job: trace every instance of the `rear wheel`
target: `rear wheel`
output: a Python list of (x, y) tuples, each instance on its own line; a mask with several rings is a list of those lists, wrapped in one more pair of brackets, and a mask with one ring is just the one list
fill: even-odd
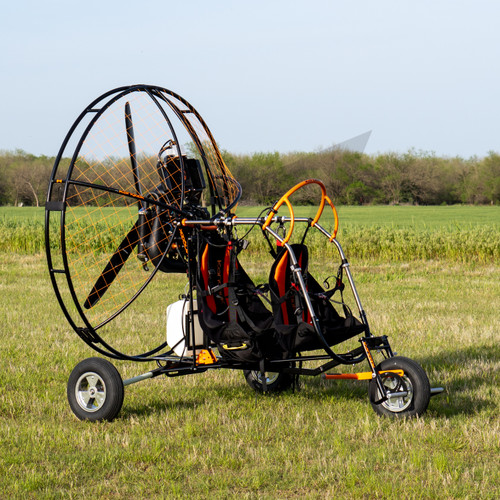
[[(293, 375), (288, 373), (272, 372), (265, 372), (266, 388), (266, 392), (277, 393), (287, 390), (293, 385)], [(247, 383), (257, 392), (264, 392), (263, 379), (261, 372), (256, 370), (245, 370), (244, 373)]]
[[(404, 370), (403, 377), (393, 373), (386, 373), (381, 375), (382, 382), (386, 389), (389, 397), (386, 401), (376, 404), (376, 401), (380, 400), (381, 396), (375, 380), (370, 381), (369, 391), (370, 401), (375, 412), (380, 415), (396, 417), (397, 418), (421, 416), (426, 410), (430, 399), (430, 385), (426, 374), (419, 364), (408, 358), (398, 356), (386, 359), (379, 364), (377, 368), (378, 371), (390, 370)], [(401, 393), (398, 395), (391, 397), (391, 393)]]
[(110, 421), (114, 419), (121, 409), (124, 397), (124, 389), (122, 379), (115, 367), (105, 359), (93, 357), (84, 360), (75, 367), (68, 380), (67, 393), (69, 404), (74, 414), (81, 420), (88, 420), (93, 421), (106, 420)]

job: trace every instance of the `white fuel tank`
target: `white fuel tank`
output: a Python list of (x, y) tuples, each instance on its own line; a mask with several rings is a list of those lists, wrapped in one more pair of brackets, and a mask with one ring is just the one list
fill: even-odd
[[(189, 310), (189, 300), (184, 299), (173, 303), (167, 306), (166, 315), (166, 337), (168, 345), (172, 348), (176, 355), (181, 356), (193, 356), (192, 338), (186, 339), (187, 335), (187, 325)], [(197, 307), (197, 302), (194, 298), (193, 303), (193, 319), (195, 338), (195, 353), (198, 354), (203, 347), (203, 331), (198, 320)]]

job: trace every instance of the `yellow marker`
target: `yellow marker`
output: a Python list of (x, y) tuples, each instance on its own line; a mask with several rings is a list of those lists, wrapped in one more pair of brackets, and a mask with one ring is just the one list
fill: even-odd
[[(360, 373), (346, 374), (325, 374), (324, 377), (326, 379), (341, 379), (368, 380), (372, 380), (373, 376), (372, 372), (358, 372)], [(388, 373), (393, 373), (401, 377), (404, 375), (404, 371), (399, 369), (394, 370), (388, 370), (380, 371), (379, 374), (382, 375)]]
[(210, 350), (202, 349), (204, 350), (201, 350), (197, 357), (196, 361), (198, 365), (207, 365), (217, 363), (217, 359), (214, 353)]

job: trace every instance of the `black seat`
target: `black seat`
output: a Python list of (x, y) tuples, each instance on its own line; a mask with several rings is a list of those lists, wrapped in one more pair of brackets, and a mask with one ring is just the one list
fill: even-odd
[(217, 346), (224, 360), (255, 363), (266, 357), (274, 357), (280, 352), (275, 337), (272, 312), (266, 308), (259, 296), (259, 291), (241, 265), (237, 257), (237, 249), (231, 241), (227, 242), (221, 238), (212, 236), (201, 247), (197, 280), (197, 293), (200, 324), (207, 335)]
[[(290, 267), (291, 262), (290, 253), (287, 248), (283, 247), (278, 254), (270, 270), (269, 285), (273, 307), (274, 326), (279, 335), (279, 341), (283, 349), (290, 354), (324, 348), (324, 346), (313, 326), (311, 316), (301, 289)], [(338, 313), (331, 301), (331, 297), (334, 291), (325, 291), (308, 271), (308, 247), (302, 244), (289, 245), (300, 268), (314, 312), (320, 322), (322, 334), (329, 346), (335, 345), (357, 335), (365, 330), (365, 326), (351, 314), (349, 309), (343, 304), (344, 317)]]

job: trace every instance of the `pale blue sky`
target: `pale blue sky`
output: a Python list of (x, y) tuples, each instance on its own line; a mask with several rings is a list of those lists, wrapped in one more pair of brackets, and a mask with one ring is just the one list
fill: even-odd
[(371, 153), (417, 149), (450, 156), (483, 156), (490, 150), (500, 151), (499, 121), (500, 113), (500, 2), (481, 0), (421, 0), (417, 2), (389, 0), (333, 1), (317, 0), (189, 1), (134, 0), (41, 1), (19, 0), (1, 4), (0, 149), (22, 149), (35, 154), (55, 155), (66, 133), (81, 111), (95, 98), (114, 87), (138, 83), (155, 84), (177, 92), (193, 104), (204, 117), (221, 148), (237, 153), (261, 151), (314, 151), (373, 130), (365, 152)]

